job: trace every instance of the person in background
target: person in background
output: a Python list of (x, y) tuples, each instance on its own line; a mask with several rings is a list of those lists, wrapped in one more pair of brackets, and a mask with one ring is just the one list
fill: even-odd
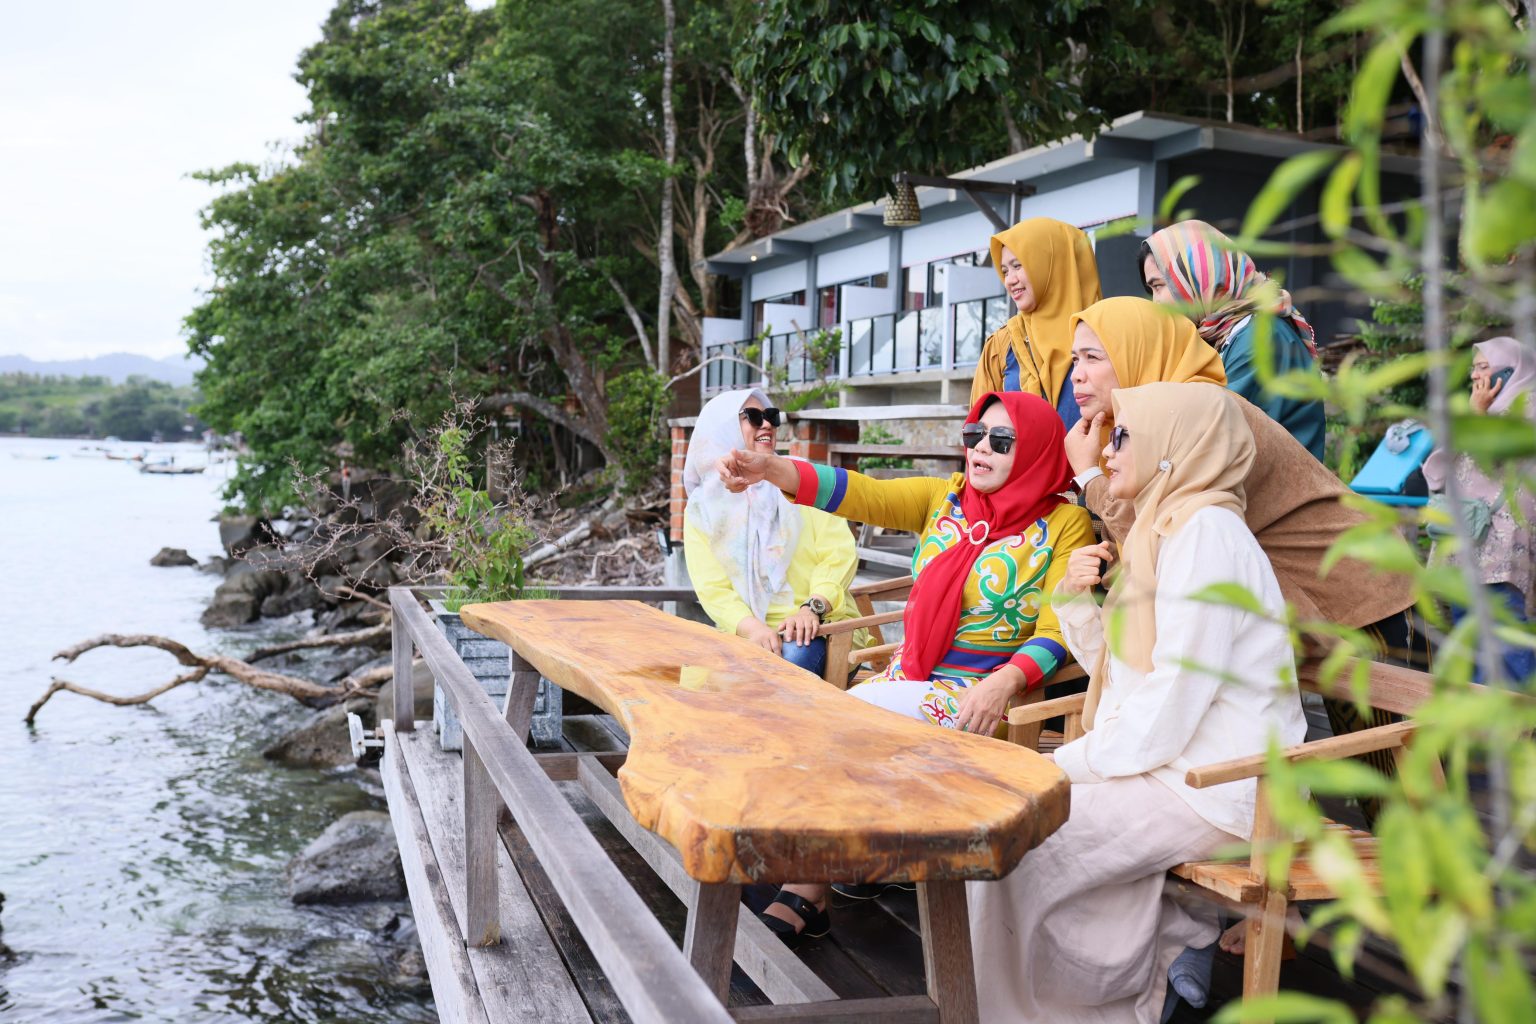
[(1069, 430), (1079, 417), (1067, 383), (1071, 359), (1070, 316), (1101, 298), (1099, 276), (1091, 242), (1080, 229), (1050, 218), (1030, 218), (990, 238), (991, 263), (1019, 312), (984, 343), (973, 381), (970, 399), (972, 405), (989, 392), (1018, 391), (1038, 396), (1056, 411)]
[(740, 447), (772, 454), (780, 415), (760, 389), (731, 391), (714, 397), (699, 414), (686, 457), (683, 482), (687, 500), (684, 516), (684, 555), (700, 604), (721, 631), (741, 636), (819, 676), (824, 673), (827, 641), (815, 635), (821, 622), (853, 618), (858, 612), (847, 592), (858, 565), (856, 545), (847, 524), (813, 508), (795, 508), (776, 488), (766, 484), (737, 494), (725, 490), (714, 468), (718, 458)]
[[(1090, 592), (1102, 582), (1101, 561), (1115, 557), (1108, 542), (1076, 550), (1055, 596), (1067, 645), (1091, 676), (1082, 718), (1087, 734), (1058, 748), (1053, 759), (1071, 781), (1071, 818), (1000, 881), (967, 883), (967, 894), (982, 1020), (1154, 1024), (1171, 1010), (1167, 979), (1180, 956), (1213, 956), (1218, 930), (1213, 918), (1196, 918), (1164, 894), (1165, 872), (1177, 863), (1212, 858), (1220, 848), (1252, 837), (1257, 784), (1252, 780), (1206, 789), (1191, 789), (1184, 780), (1189, 768), (1263, 753), (1274, 740), (1285, 746), (1301, 741), (1305, 731), (1280, 584), (1246, 522), (1244, 485), (1256, 458), (1254, 440), (1236, 396), (1213, 384), (1153, 384), (1114, 392), (1115, 427), (1104, 450), (1107, 486), (1114, 499), (1133, 504), (1136, 516), (1102, 610)], [(1220, 584), (1237, 585), (1253, 596), (1258, 608), (1201, 601), (1195, 595)]]
[[(1533, 555), (1533, 533), (1536, 529), (1536, 498), (1527, 487), (1487, 475), (1470, 456), (1441, 447), (1430, 455), (1421, 469), (1431, 492), (1444, 492), (1448, 478), (1454, 473), (1461, 499), (1481, 502), (1489, 511), (1486, 532), (1474, 551), (1480, 582), (1489, 588), (1490, 595), (1519, 622), (1528, 622), (1536, 612), (1536, 559)], [(1480, 415), (1506, 414), (1521, 395), (1529, 395), (1536, 384), (1536, 353), (1512, 337), (1498, 337), (1476, 344), (1471, 376), (1472, 385), (1471, 406)], [(1503, 670), (1510, 683), (1527, 689), (1536, 666), (1536, 653), (1527, 647), (1505, 644), (1502, 653)], [(1460, 565), (1463, 556), (1438, 541), (1431, 553), (1431, 562)], [(1451, 608), (1453, 621), (1460, 621), (1467, 609)], [(1474, 679), (1485, 682), (1480, 666), (1475, 669)], [(1531, 416), (1530, 398), (1524, 413)]]
[(1157, 231), (1142, 243), (1137, 265), (1145, 288), (1154, 301), (1178, 308), (1195, 321), (1198, 333), (1221, 357), (1229, 388), (1260, 408), (1287, 429), (1297, 441), (1320, 461), (1324, 458), (1325, 416), (1323, 402), (1275, 396), (1264, 389), (1258, 377), (1256, 342), (1260, 321), (1254, 315), (1262, 309), (1272, 311), (1270, 344), (1274, 374), (1315, 369), (1317, 352), (1314, 329), (1293, 306), (1290, 296), (1257, 270), (1250, 256), (1236, 249), (1226, 235), (1202, 220), (1186, 220)]
[[(1013, 392), (981, 396), (960, 432), (967, 451), (966, 471), (947, 478), (872, 479), (858, 473), (777, 456), (759, 447), (730, 453), (718, 464), (721, 481), (733, 492), (771, 486), (807, 505), (858, 521), (919, 534), (913, 561), (914, 584), (903, 616), (904, 636), (887, 669), (849, 692), (886, 709), (944, 727), (990, 735), (997, 729), (1012, 697), (1046, 683), (1067, 658), (1056, 617), (1046, 598), (1065, 572), (1067, 553), (1094, 540), (1087, 513), (1061, 496), (1071, 477), (1062, 448), (1063, 428), (1053, 409), (1037, 396)], [(830, 927), (823, 885), (787, 884), (760, 918), (788, 944), (795, 945), (803, 935), (820, 936)], [(863, 891), (840, 887), (842, 895), (864, 897)]]

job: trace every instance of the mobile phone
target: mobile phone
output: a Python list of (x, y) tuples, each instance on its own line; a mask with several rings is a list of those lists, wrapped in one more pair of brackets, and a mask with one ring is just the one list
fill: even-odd
[(1496, 383), (1501, 386), (1507, 383), (1514, 373), (1514, 367), (1507, 367), (1497, 371), (1490, 376), (1489, 387), (1492, 388)]

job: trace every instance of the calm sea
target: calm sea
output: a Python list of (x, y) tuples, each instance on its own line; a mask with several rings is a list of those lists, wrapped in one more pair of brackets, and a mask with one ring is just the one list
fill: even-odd
[[(291, 699), (216, 680), (184, 686), (140, 707), (112, 707), (68, 693), (56, 695), (30, 730), (21, 720), (54, 675), (116, 694), (140, 693), (173, 677), (178, 666), (159, 651), (100, 649), (67, 666), (49, 659), (60, 649), (104, 632), (151, 632), (172, 636), (193, 648), (241, 654), (302, 622), (262, 626), (250, 632), (205, 630), (197, 620), (219, 578), (190, 568), (151, 568), (148, 560), (162, 546), (184, 547), (199, 560), (220, 552), (215, 523), (223, 466), (199, 476), (143, 476), (126, 463), (76, 455), (81, 442), (0, 438), (0, 890), (5, 897), (0, 937), (18, 956), (0, 967), (0, 1022), (208, 1021), (435, 1021), (430, 1002), (387, 985), (392, 948), (380, 935), (403, 906), (335, 909), (294, 908), (287, 900), (282, 873), (287, 860), (343, 812), (383, 806), (350, 769), (330, 774), (280, 768), (261, 759), (260, 748), (304, 713)], [(203, 464), (203, 453), (191, 447), (160, 446), (180, 463)]]

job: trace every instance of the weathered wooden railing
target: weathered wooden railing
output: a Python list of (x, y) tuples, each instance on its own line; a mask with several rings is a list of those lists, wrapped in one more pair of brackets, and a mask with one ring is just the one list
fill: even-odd
[[(474, 946), (494, 945), (500, 938), (497, 856), (499, 813), (504, 805), (521, 830), (623, 1006), (636, 1022), (728, 1022), (734, 1019), (616, 867), (555, 785), (552, 776), (576, 778), (582, 754), (534, 755), (525, 747), (539, 674), (514, 654), (511, 667), (513, 676), (504, 712), (497, 709), (407, 588), (390, 589), (395, 680), (393, 731), (414, 731), (413, 650), (419, 652), (437, 684), (445, 689), (463, 723), (465, 894), (458, 920), (464, 943)], [(444, 950), (428, 948), (428, 934), (422, 930), (424, 951), (430, 967), (436, 959), (441, 970), (454, 971), (452, 963), (443, 964)]]

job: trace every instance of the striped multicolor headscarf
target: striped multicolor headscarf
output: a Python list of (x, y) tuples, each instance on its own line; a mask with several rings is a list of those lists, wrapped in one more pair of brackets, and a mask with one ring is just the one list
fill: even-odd
[[(1137, 269), (1146, 288), (1145, 257), (1149, 255), (1164, 278), (1175, 301), (1188, 310), (1202, 338), (1220, 351), (1239, 322), (1255, 313), (1259, 299), (1256, 294), (1269, 280), (1226, 235), (1206, 222), (1187, 219), (1156, 232), (1145, 241)], [(1318, 356), (1314, 330), (1295, 308), (1288, 292), (1280, 288), (1272, 308), (1274, 314), (1295, 324), (1313, 357)]]

